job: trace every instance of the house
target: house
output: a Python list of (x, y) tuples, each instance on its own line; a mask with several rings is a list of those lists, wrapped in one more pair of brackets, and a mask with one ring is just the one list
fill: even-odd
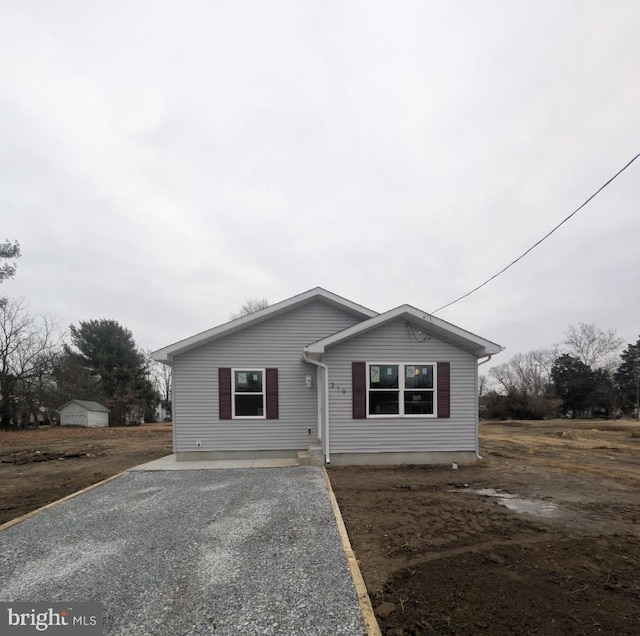
[(158, 422), (162, 422), (170, 420), (170, 412), (161, 402), (155, 405), (154, 413), (155, 421)]
[(98, 402), (81, 400), (71, 400), (59, 409), (60, 419), (60, 425), (66, 425), (90, 427), (107, 427), (109, 424), (109, 410)]
[(406, 304), (381, 314), (318, 287), (153, 352), (152, 357), (173, 367), (173, 446), (178, 460), (298, 456), (306, 463), (356, 464), (474, 462), (478, 451), (478, 362), (503, 350), (498, 345)]

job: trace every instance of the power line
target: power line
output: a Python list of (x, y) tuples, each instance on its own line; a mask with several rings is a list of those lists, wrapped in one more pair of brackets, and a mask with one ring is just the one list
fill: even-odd
[(594, 198), (621, 174), (635, 161), (640, 157), (640, 152), (629, 161), (629, 162), (607, 181), (575, 210), (565, 218), (549, 232), (530, 247), (523, 253), (501, 270), (479, 285), (470, 291), (450, 302), (440, 307), (431, 313), (431, 316), (441, 310), (450, 306), (469, 296), (477, 291), (502, 274), (514, 265), (544, 241), (582, 209)]

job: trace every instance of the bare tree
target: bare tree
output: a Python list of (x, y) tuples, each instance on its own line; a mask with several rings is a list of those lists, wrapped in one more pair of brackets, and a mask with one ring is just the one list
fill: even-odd
[(160, 402), (163, 408), (167, 410), (171, 415), (172, 383), (172, 366), (155, 361), (150, 358), (150, 374), (155, 390), (160, 397)]
[(579, 360), (592, 369), (603, 369), (611, 371), (616, 364), (618, 356), (624, 342), (622, 338), (617, 337), (616, 329), (603, 330), (593, 324), (581, 323), (577, 325), (570, 325), (565, 333), (565, 339), (564, 344), (568, 353)]
[(265, 298), (247, 298), (238, 311), (230, 314), (230, 319), (234, 320), (263, 309), (270, 305), (269, 301)]
[(504, 393), (508, 394), (517, 393), (531, 397), (543, 396), (547, 393), (551, 379), (551, 370), (557, 354), (557, 349), (538, 349), (524, 354), (518, 353), (507, 362), (492, 368), (489, 372), (490, 376), (497, 382)]
[(486, 394), (488, 387), (488, 377), (484, 374), (480, 374), (478, 377), (478, 398), (480, 399)]
[(45, 316), (37, 318), (28, 313), (26, 303), (22, 300), (8, 299), (0, 305), (0, 426), (7, 428), (29, 420), (30, 416), (36, 421), (43, 402), (54, 360), (54, 355), (61, 345), (60, 329), (52, 318)]

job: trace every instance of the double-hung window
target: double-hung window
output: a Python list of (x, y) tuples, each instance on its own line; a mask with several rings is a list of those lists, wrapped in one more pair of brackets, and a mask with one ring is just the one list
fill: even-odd
[(232, 369), (232, 400), (233, 412), (232, 416), (235, 418), (265, 418), (265, 369)]
[(436, 396), (435, 377), (435, 363), (415, 363), (369, 363), (367, 377), (367, 412), (369, 416), (434, 416), (436, 412), (435, 407)]

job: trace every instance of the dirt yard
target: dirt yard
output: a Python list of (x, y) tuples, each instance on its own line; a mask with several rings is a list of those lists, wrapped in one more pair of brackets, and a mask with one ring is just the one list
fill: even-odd
[(332, 468), (329, 475), (384, 634), (480, 634), (495, 635), (640, 634), (640, 425), (629, 421), (485, 423), (481, 428), (481, 455), (485, 458), (475, 465), (458, 467)]
[(164, 423), (122, 428), (105, 428), (45, 427), (35, 430), (0, 431), (0, 524), (136, 465), (164, 456), (172, 452), (171, 423)]
[[(481, 427), (481, 462), (467, 467), (332, 468), (329, 473), (384, 634), (478, 634), (495, 635), (640, 634), (640, 426), (634, 422), (567, 421), (488, 423)], [(125, 469), (171, 452), (171, 424), (156, 424), (129, 428), (88, 429), (60, 427), (0, 432), (0, 524)]]

